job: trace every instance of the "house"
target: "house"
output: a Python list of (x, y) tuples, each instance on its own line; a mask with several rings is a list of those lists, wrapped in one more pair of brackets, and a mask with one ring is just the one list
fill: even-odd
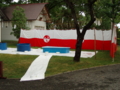
[(0, 7), (0, 43), (1, 41), (1, 35), (2, 23), (2, 19), (7, 20), (8, 20), (7, 16), (5, 15), (1, 9)]
[(3, 12), (4, 16), (2, 14), (1, 29), (1, 39), (4, 40), (17, 40), (15, 37), (15, 36), (9, 34), (12, 32), (12, 24), (11, 22), (13, 10), (18, 6), (23, 8), (25, 13), (25, 15), (27, 19), (27, 23), (26, 23), (29, 28), (33, 30), (37, 29), (38, 30), (46, 30), (46, 23), (49, 23), (50, 21), (50, 17), (45, 5), (48, 3), (35, 3), (33, 4), (24, 4), (14, 5), (8, 6), (8, 7), (1, 10), (0, 9), (1, 13), (0, 11), (1, 15)]

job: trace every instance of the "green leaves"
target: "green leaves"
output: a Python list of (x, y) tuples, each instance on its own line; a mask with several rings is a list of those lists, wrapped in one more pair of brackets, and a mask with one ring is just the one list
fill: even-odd
[(27, 18), (25, 16), (24, 9), (18, 6), (17, 5), (16, 9), (14, 9), (13, 13), (12, 24), (13, 30), (12, 28), (13, 32), (10, 33), (13, 34), (15, 36), (17, 37), (15, 38), (19, 38), (20, 36), (20, 30), (22, 29), (26, 29), (26, 24), (27, 20), (26, 22)]

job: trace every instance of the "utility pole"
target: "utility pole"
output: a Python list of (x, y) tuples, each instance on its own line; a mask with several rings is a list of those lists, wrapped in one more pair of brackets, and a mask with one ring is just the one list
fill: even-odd
[(2, 25), (1, 22), (2, 24), (1, 15), (0, 17), (0, 43), (1, 41), (1, 31)]
[(6, 79), (6, 77), (3, 77), (3, 64), (1, 60), (0, 63), (0, 79)]

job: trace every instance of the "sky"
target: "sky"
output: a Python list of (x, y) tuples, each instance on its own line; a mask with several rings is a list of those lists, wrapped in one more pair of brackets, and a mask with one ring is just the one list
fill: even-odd
[(18, 0), (13, 0), (16, 2), (18, 2)]
[(119, 29), (120, 27), (120, 23), (116, 25), (118, 26)]

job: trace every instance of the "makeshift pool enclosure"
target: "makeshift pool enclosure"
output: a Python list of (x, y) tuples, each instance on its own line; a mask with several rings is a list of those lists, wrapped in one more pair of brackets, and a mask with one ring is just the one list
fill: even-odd
[[(76, 30), (21, 30), (19, 41), (19, 43), (29, 43), (31, 46), (36, 47), (52, 46), (59, 47), (70, 47), (71, 49), (75, 49), (77, 35), (76, 34)], [(93, 29), (87, 30), (87, 31), (85, 35), (84, 40), (82, 44), (82, 49), (92, 50), (96, 49), (97, 50), (111, 50), (112, 47), (112, 52), (115, 52), (116, 48), (116, 30), (114, 27), (113, 33), (112, 35), (112, 30), (91, 30)], [(114, 51), (113, 49), (114, 46)], [(81, 29), (80, 31), (82, 31)], [(112, 37), (112, 41), (111, 39)]]

